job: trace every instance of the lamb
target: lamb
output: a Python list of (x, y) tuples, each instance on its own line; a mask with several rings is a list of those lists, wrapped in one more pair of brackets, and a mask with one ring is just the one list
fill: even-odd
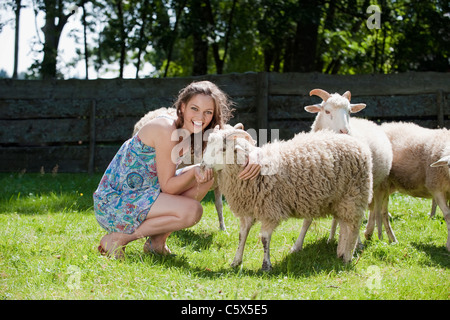
[[(342, 96), (336, 93), (332, 95), (321, 89), (315, 89), (310, 92), (310, 95), (316, 95), (323, 99), (321, 104), (304, 107), (307, 112), (318, 113), (310, 131), (314, 132), (319, 130), (328, 129), (335, 131), (337, 133), (349, 134), (368, 145), (371, 151), (373, 167), (373, 199), (369, 207), (370, 211), (369, 218), (365, 234), (366, 239), (370, 239), (373, 233), (375, 222), (376, 221), (378, 229), (378, 238), (382, 240), (382, 221), (385, 227), (386, 232), (391, 242), (397, 242), (395, 235), (390, 225), (388, 211), (381, 211), (381, 207), (383, 192), (392, 164), (393, 154), (390, 142), (383, 130), (375, 123), (366, 119), (356, 118), (350, 118), (350, 114), (358, 112), (365, 108), (366, 104), (350, 104), (351, 96), (350, 91), (346, 91)], [(302, 230), (303, 238), (312, 221), (305, 219)], [(329, 240), (333, 239), (337, 222), (333, 219)], [(300, 250), (301, 246), (296, 249)]]
[[(138, 133), (141, 128), (147, 123), (157, 117), (162, 116), (167, 116), (171, 118), (176, 119), (177, 118), (176, 109), (172, 107), (168, 108), (163, 107), (158, 109), (150, 111), (146, 114), (135, 124), (133, 132), (133, 136)], [(210, 190), (214, 190), (215, 202), (215, 207), (218, 215), (219, 223), (220, 230), (226, 231), (226, 227), (224, 222), (223, 213), (223, 205), (222, 194), (219, 189), (215, 181), (213, 185)], [(193, 157), (191, 153), (186, 153), (181, 162), (178, 168), (182, 168), (189, 164), (193, 163)], [(239, 123), (233, 126), (238, 129), (243, 129), (243, 124)], [(226, 128), (233, 128), (229, 125), (226, 125)]]
[[(264, 251), (262, 270), (270, 270), (272, 266), (270, 260), (270, 244), (271, 234), (281, 221), (292, 217), (297, 218), (313, 219), (332, 215), (342, 224), (336, 255), (347, 263), (352, 259), (364, 213), (372, 197), (372, 162), (369, 148), (349, 135), (338, 135), (326, 130), (315, 133), (299, 133), (289, 141), (276, 141), (256, 148), (254, 140), (245, 130), (216, 130), (210, 134), (202, 162), (202, 167), (212, 168), (217, 172), (218, 184), (232, 211), (240, 220), (239, 244), (231, 266), (235, 267), (242, 263), (244, 247), (249, 231), (256, 220), (262, 222), (261, 235)], [(243, 165), (249, 157), (257, 158), (261, 166), (261, 174), (253, 180), (245, 180), (237, 179)]]
[(448, 235), (446, 246), (447, 250), (450, 251), (450, 209), (447, 202), (450, 198), (450, 130), (444, 129), (430, 129), (424, 128), (412, 123), (395, 122), (382, 124), (381, 127), (388, 137), (392, 145), (394, 158), (393, 156), (392, 168), (388, 178), (389, 186), (385, 191), (383, 206), (383, 210), (387, 209), (389, 198), (389, 194), (394, 191), (398, 191), (416, 197), (433, 198), (443, 213), (447, 225)]

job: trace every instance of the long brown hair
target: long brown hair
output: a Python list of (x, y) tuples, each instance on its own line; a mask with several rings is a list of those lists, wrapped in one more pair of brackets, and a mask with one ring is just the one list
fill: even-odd
[[(191, 98), (198, 94), (201, 94), (209, 96), (214, 100), (214, 110), (213, 117), (209, 125), (203, 131), (214, 128), (217, 124), (222, 129), (232, 116), (233, 109), (231, 105), (235, 104), (229, 99), (228, 95), (221, 90), (213, 83), (209, 81), (199, 81), (197, 82), (193, 82), (180, 91), (177, 99), (173, 105), (176, 109), (177, 117), (175, 124), (177, 128), (181, 128), (184, 124), (184, 117), (181, 108), (182, 104), (187, 105)], [(204, 141), (202, 147), (203, 151), (206, 146), (206, 141)], [(194, 139), (192, 139), (192, 144)]]

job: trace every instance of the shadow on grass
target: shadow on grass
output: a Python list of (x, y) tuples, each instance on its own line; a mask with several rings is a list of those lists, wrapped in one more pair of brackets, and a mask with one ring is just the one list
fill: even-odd
[(438, 247), (434, 245), (428, 244), (419, 243), (413, 242), (415, 243), (411, 243), (415, 248), (423, 252), (427, 255), (428, 255), (433, 264), (437, 266), (448, 268), (450, 268), (450, 252), (448, 252), (445, 246), (440, 246)]
[[(326, 237), (314, 243), (306, 245), (302, 251), (292, 254), (286, 253), (285, 257), (279, 262), (272, 262), (273, 266), (272, 271), (267, 272), (259, 270), (253, 270), (245, 268), (245, 257), (244, 260), (244, 265), (234, 268), (230, 266), (214, 270), (204, 267), (193, 267), (189, 262), (189, 257), (184, 255), (179, 255), (171, 257), (152, 256), (151, 263), (159, 264), (167, 268), (176, 268), (185, 269), (190, 272), (201, 278), (215, 279), (226, 276), (249, 277), (273, 277), (277, 278), (281, 275), (285, 275), (291, 277), (306, 277), (313, 276), (324, 272), (328, 273), (332, 271), (336, 272), (353, 269), (354, 263), (344, 264), (342, 260), (336, 257), (336, 243), (328, 244)], [(205, 238), (201, 235), (196, 235), (188, 230), (184, 232), (178, 232), (179, 239), (186, 239), (190, 243), (196, 243), (192, 239), (197, 239), (197, 243), (192, 246), (203, 249), (210, 246), (213, 236)], [(129, 255), (130, 261), (142, 261), (140, 257), (141, 254), (136, 252)]]
[(92, 209), (93, 203), (92, 195), (97, 187), (101, 177), (99, 174), (91, 176), (84, 174), (71, 174), (59, 173), (54, 175), (50, 174), (35, 174), (31, 173), (21, 174), (14, 173), (8, 174), (2, 173), (0, 176), (0, 212), (24, 214), (47, 214), (48, 212), (73, 211), (85, 212)]
[(170, 236), (173, 241), (178, 241), (178, 246), (183, 247), (189, 248), (193, 251), (197, 251), (209, 249), (213, 242), (214, 237), (214, 233), (198, 233), (193, 231), (189, 229), (184, 229), (172, 233)]
[(272, 273), (275, 275), (284, 274), (291, 276), (305, 277), (312, 276), (325, 272), (328, 273), (332, 271), (338, 272), (345, 270), (350, 270), (354, 267), (354, 262), (347, 264), (344, 263), (342, 259), (337, 258), (337, 242), (327, 243), (327, 237), (325, 237), (313, 243), (306, 244), (301, 251), (293, 253), (286, 254), (283, 260), (278, 263), (273, 265), (273, 269)]

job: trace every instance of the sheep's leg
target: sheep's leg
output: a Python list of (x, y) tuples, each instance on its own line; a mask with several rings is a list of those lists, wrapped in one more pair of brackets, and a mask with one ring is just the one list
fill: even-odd
[(304, 219), (302, 227), (300, 234), (293, 247), (291, 248), (290, 253), (298, 252), (298, 251), (302, 250), (302, 248), (305, 236), (312, 222), (312, 219)]
[(222, 194), (217, 186), (214, 190), (215, 200), (215, 207), (218, 215), (220, 230), (225, 231), (226, 231), (226, 227), (224, 223), (223, 212), (223, 205)]
[(396, 243), (397, 241), (396, 237), (392, 228), (390, 224), (389, 217), (388, 208), (389, 198), (389, 194), (385, 192), (380, 192), (380, 198), (379, 200), (381, 205), (380, 206), (377, 210), (379, 210), (383, 220), (383, 224), (388, 237), (390, 242), (392, 243)]
[(276, 227), (276, 225), (269, 223), (262, 222), (261, 231), (261, 240), (263, 245), (264, 251), (264, 256), (261, 270), (264, 271), (269, 271), (273, 268), (272, 267), (270, 259), (270, 242), (273, 231)]
[(240, 265), (242, 262), (244, 249), (247, 237), (250, 230), (253, 225), (254, 221), (253, 217), (245, 216), (247, 217), (241, 217), (240, 222), (239, 243), (234, 259), (231, 265), (231, 267), (235, 267)]
[(381, 240), (383, 239), (383, 220), (384, 216), (382, 212), (378, 211), (374, 212), (376, 223), (378, 234), (378, 239)]
[(374, 231), (375, 225), (375, 220), (376, 212), (374, 211), (369, 211), (369, 216), (368, 221), (365, 232), (365, 238), (369, 241), (372, 237)]
[(340, 229), (338, 242), (337, 251), (337, 257), (339, 258), (344, 257), (346, 250), (346, 245), (348, 236), (347, 233), (347, 224), (345, 221), (341, 220), (339, 221), (340, 225)]
[(437, 204), (434, 198), (432, 200), (432, 205), (430, 215), (429, 213), (430, 218), (433, 218), (436, 212)]
[(448, 236), (446, 246), (448, 251), (450, 251), (450, 209), (447, 203), (446, 197), (444, 193), (443, 192), (439, 192), (435, 194), (434, 195), (434, 200), (435, 198), (437, 204), (443, 213), (445, 221), (446, 221), (448, 232)]
[[(352, 260), (358, 239), (359, 233), (359, 229), (360, 223), (357, 223), (354, 222), (350, 223), (345, 223), (346, 225), (346, 237), (344, 245), (345, 249), (345, 251), (342, 257), (344, 262), (348, 263)], [(341, 233), (342, 231), (342, 222), (341, 224)]]
[(334, 219), (333, 217), (330, 231), (329, 239), (328, 237), (327, 243), (329, 243), (334, 240), (335, 235), (336, 231), (336, 229), (338, 221), (335, 217)]

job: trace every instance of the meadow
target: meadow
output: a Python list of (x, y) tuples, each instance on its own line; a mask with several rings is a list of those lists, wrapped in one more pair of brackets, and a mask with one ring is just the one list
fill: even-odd
[(237, 268), (230, 268), (237, 246), (239, 225), (226, 204), (224, 210), (227, 232), (220, 231), (212, 193), (203, 200), (204, 212), (202, 220), (194, 227), (173, 233), (168, 240), (168, 245), (177, 256), (173, 257), (161, 257), (143, 253), (144, 238), (129, 244), (123, 260), (110, 259), (98, 253), (97, 246), (105, 231), (96, 223), (92, 206), (92, 195), (102, 175), (52, 173), (1, 173), (0, 178), (0, 300), (93, 299), (209, 300), (311, 300), (448, 300), (450, 296), (450, 253), (446, 250), (447, 228), (440, 209), (430, 220), (431, 200), (408, 197), (397, 193), (390, 197), (391, 223), (399, 242), (389, 245), (385, 232), (383, 239), (364, 240), (365, 219), (360, 231), (365, 247), (356, 253), (353, 262), (347, 265), (336, 257), (336, 242), (327, 244), (331, 219), (318, 220), (313, 223), (306, 237), (303, 251), (293, 254), (288, 253), (300, 232), (302, 221), (293, 219), (283, 222), (273, 234), (271, 245), (272, 272), (260, 272), (263, 253), (262, 245), (259, 239), (259, 223), (254, 226), (247, 241), (243, 264)]

